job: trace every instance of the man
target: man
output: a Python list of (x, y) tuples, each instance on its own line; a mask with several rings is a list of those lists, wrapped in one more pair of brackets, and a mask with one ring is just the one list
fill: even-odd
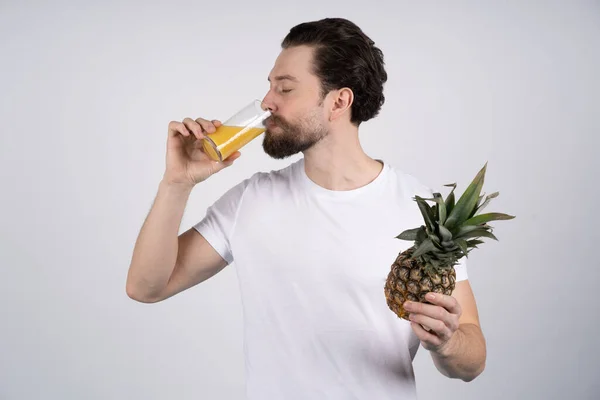
[(212, 162), (201, 151), (200, 139), (220, 125), (220, 121), (188, 118), (169, 124), (167, 166), (154, 204), (136, 242), (127, 282), (127, 293), (133, 299), (147, 303), (161, 301), (210, 278), (235, 260), (242, 295), (248, 399), (415, 399), (416, 393), (412, 362), (420, 343), (429, 351), (438, 370), (446, 376), (470, 381), (483, 371), (485, 360), (485, 341), (480, 329), (476, 304), (467, 279), (465, 261), (455, 267), (458, 282), (452, 296), (437, 295), (430, 305), (419, 303), (405, 306), (412, 314), (410, 322), (397, 318), (386, 305), (383, 286), (394, 258), (411, 243), (394, 238), (402, 231), (423, 224), (413, 195), (431, 196), (431, 191), (411, 176), (365, 154), (358, 140), (359, 125), (377, 115), (384, 101), (383, 86), (387, 79), (381, 52), (357, 26), (344, 19), (327, 19), (298, 25), (283, 39), (282, 49), (269, 76), (270, 88), (262, 101), (273, 112), (266, 125), (263, 148), (272, 157), (282, 159), (301, 152), (305, 157), (281, 170), (254, 174), (228, 191), (209, 208), (205, 217), (181, 236), (176, 236), (191, 188), (232, 164), (241, 154), (237, 152), (222, 163)]

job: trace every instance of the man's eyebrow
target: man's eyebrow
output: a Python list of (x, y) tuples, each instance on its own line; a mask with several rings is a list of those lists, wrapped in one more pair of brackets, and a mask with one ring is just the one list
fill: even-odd
[[(274, 79), (275, 81), (290, 80), (294, 82), (298, 82), (298, 79), (293, 76), (289, 75), (281, 75), (274, 77)], [(270, 83), (271, 81), (270, 77), (269, 76), (267, 79)]]

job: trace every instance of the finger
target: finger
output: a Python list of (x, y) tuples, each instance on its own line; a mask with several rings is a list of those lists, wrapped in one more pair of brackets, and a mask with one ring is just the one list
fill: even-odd
[(431, 292), (426, 295), (426, 299), (433, 304), (440, 306), (444, 308), (449, 312), (453, 314), (460, 315), (462, 311), (459, 303), (454, 297), (438, 293)]
[(211, 121), (216, 128), (220, 127), (222, 124), (222, 122), (218, 120), (213, 120)]
[(168, 131), (170, 136), (175, 136), (179, 134), (184, 135), (182, 136), (187, 137), (191, 135), (191, 133), (183, 123), (178, 121), (171, 121), (168, 126)]
[(203, 129), (199, 123), (195, 121), (190, 118), (185, 118), (183, 121), (184, 125), (196, 136), (196, 138), (200, 140), (204, 138), (204, 134)]
[(205, 133), (214, 133), (216, 129), (215, 125), (211, 121), (203, 119), (204, 118), (198, 118), (194, 121), (197, 123), (201, 126)]
[(407, 311), (415, 313), (422, 314), (434, 319), (443, 321), (448, 324), (451, 323), (451, 316), (449, 312), (444, 308), (440, 306), (436, 305), (427, 304), (418, 302), (412, 302), (408, 301), (404, 303), (404, 307)]
[(411, 327), (421, 342), (434, 346), (441, 346), (442, 342), (440, 338), (435, 335), (431, 333), (426, 331), (422, 326), (415, 322), (411, 322)]
[(223, 164), (227, 167), (232, 165), (234, 161), (240, 157), (241, 155), (242, 154), (238, 151), (237, 151), (233, 153), (226, 159), (221, 163)]
[(422, 314), (411, 313), (409, 316), (409, 320), (413, 322), (417, 323), (427, 328), (434, 333), (443, 341), (449, 340), (452, 335), (452, 333), (447, 325), (442, 321), (431, 318)]

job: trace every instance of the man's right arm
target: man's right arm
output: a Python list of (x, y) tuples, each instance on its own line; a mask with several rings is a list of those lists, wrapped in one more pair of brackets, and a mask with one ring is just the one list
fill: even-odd
[(168, 125), (166, 169), (153, 205), (143, 225), (136, 241), (127, 277), (126, 290), (129, 297), (140, 302), (151, 303), (166, 299), (211, 277), (224, 268), (228, 264), (207, 241), (193, 228), (179, 236), (178, 234), (186, 205), (192, 190), (197, 184), (207, 179), (214, 174), (230, 166), (240, 155), (239, 150), (221, 162), (215, 161), (205, 154), (201, 144), (206, 134), (215, 132), (222, 122), (216, 120), (196, 119), (186, 118), (182, 122), (172, 121)]
[(142, 303), (155, 303), (166, 299), (211, 277), (223, 269), (228, 264), (196, 229), (192, 228), (178, 236), (179, 229), (186, 204), (193, 188), (185, 185), (170, 184), (165, 181), (161, 181), (155, 201), (141, 229), (135, 245), (126, 283), (126, 291), (129, 297)]

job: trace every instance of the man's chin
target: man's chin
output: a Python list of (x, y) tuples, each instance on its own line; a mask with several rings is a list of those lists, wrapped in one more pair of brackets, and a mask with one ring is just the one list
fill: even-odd
[(263, 142), (263, 148), (264, 152), (272, 158), (277, 159), (284, 159), (292, 156), (300, 152), (299, 149), (288, 146), (282, 143), (278, 143), (271, 138), (270, 134), (269, 136), (265, 135)]
[(264, 152), (270, 157), (274, 159), (280, 160), (288, 158), (298, 153), (298, 152), (293, 153), (291, 152), (275, 152), (263, 147)]
[(277, 126), (272, 126), (274, 127), (268, 128), (265, 131), (265, 135), (271, 136), (274, 134), (279, 134), (283, 133), (283, 131), (281, 127)]

